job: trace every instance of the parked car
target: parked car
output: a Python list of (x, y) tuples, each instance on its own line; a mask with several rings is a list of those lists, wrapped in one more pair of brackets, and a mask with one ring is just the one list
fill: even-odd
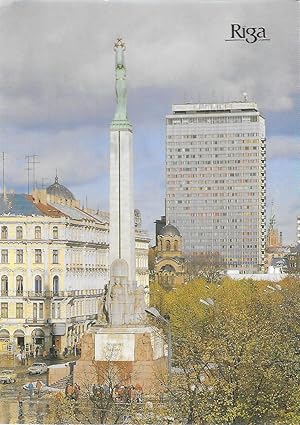
[(34, 363), (28, 368), (28, 373), (31, 374), (42, 374), (47, 372), (48, 367), (46, 363), (36, 363), (38, 362)]
[(11, 383), (16, 382), (16, 378), (17, 376), (14, 370), (4, 370), (0, 372), (0, 383)]

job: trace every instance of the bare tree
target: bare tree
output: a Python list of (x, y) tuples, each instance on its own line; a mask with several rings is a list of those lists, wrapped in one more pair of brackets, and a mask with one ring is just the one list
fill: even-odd
[(221, 281), (225, 268), (225, 264), (224, 260), (221, 255), (217, 252), (200, 252), (196, 253), (193, 253), (185, 256), (186, 264), (186, 273), (188, 280), (192, 280), (198, 278), (202, 278), (209, 284), (214, 283), (218, 283)]

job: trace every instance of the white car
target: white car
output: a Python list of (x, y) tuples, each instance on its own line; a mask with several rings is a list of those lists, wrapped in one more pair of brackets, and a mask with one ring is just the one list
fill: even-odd
[(33, 363), (28, 369), (28, 373), (31, 374), (42, 374), (47, 372), (48, 368), (47, 364), (45, 363)]

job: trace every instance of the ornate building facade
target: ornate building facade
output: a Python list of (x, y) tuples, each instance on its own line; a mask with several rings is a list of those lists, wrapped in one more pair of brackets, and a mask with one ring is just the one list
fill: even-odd
[[(28, 351), (33, 350), (38, 346), (47, 349), (54, 344), (59, 352), (66, 347), (74, 347), (88, 327), (96, 321), (102, 298), (104, 286), (108, 282), (109, 232), (109, 213), (80, 208), (80, 203), (67, 188), (60, 184), (56, 178), (54, 184), (43, 190), (35, 190), (31, 196), (20, 194), (8, 194), (0, 199), (0, 277), (1, 281), (0, 306), (0, 351), (15, 351), (18, 346), (24, 346)], [(138, 284), (148, 287), (148, 238), (141, 226), (140, 214), (137, 214), (136, 231), (136, 260)]]

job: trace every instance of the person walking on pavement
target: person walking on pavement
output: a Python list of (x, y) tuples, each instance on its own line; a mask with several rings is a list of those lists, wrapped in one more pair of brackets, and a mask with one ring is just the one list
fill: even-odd
[(70, 399), (72, 399), (73, 394), (74, 392), (73, 385), (70, 383), (68, 383), (68, 384), (65, 391), (66, 396)]
[(72, 398), (77, 401), (79, 397), (80, 387), (76, 382), (74, 385), (74, 389)]
[(29, 384), (28, 383), (28, 388), (30, 399), (32, 399), (34, 392), (34, 386), (31, 380)]
[(37, 396), (40, 397), (40, 393), (43, 385), (41, 381), (39, 379), (36, 384), (36, 386)]
[(19, 410), (18, 415), (19, 418), (23, 417), (23, 399), (22, 394), (23, 393), (19, 392), (17, 397), (18, 405)]

